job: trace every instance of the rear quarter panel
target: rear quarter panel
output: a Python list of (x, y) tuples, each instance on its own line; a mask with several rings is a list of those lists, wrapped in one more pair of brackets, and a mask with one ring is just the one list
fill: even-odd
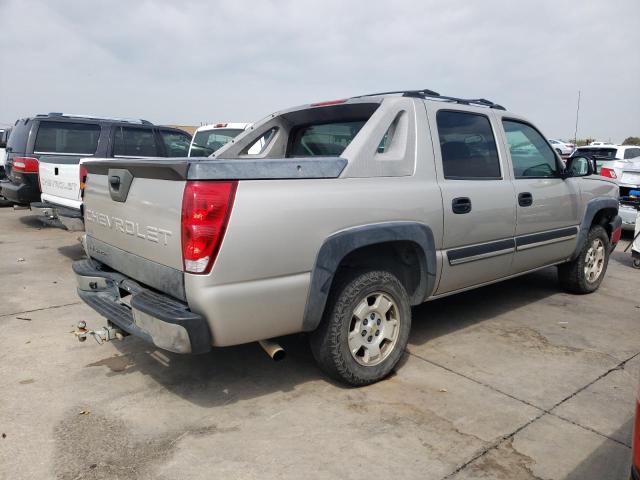
[(311, 272), (323, 241), (334, 233), (356, 226), (395, 221), (413, 221), (429, 225), (439, 245), (442, 235), (442, 199), (436, 182), (424, 182), (415, 177), (378, 177), (310, 180), (240, 181), (227, 231), (216, 262), (209, 276), (185, 274), (185, 288), (190, 309), (205, 315), (210, 321), (214, 345), (229, 345), (301, 331)]

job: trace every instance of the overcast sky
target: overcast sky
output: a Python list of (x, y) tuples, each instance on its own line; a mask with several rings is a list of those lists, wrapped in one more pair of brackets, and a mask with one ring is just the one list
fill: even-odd
[(155, 123), (198, 125), (203, 122), (254, 121), (274, 111), (294, 105), (385, 90), (427, 88), (453, 96), (488, 98), (532, 119), (549, 137), (572, 138), (574, 133), (577, 92), (582, 91), (578, 136), (618, 142), (631, 135), (640, 136), (640, 0), (590, 1), (493, 1), (361, 0), (283, 1), (160, 1), (0, 0), (0, 123), (12, 123), (18, 117), (53, 111), (147, 118)]

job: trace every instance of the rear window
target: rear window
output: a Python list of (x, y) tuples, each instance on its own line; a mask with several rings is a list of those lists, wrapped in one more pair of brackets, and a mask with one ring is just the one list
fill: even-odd
[(337, 156), (341, 155), (365, 124), (367, 119), (362, 120), (344, 121), (307, 125), (299, 127), (292, 132), (290, 144), (287, 156), (292, 157)]
[(92, 155), (96, 152), (98, 141), (100, 134), (100, 126), (96, 124), (61, 122), (41, 121), (39, 126), (34, 148), (34, 153), (52, 153), (67, 154)]
[(26, 153), (26, 147), (29, 133), (32, 123), (20, 119), (12, 129), (7, 142), (7, 151), (15, 153)]
[(216, 130), (197, 131), (192, 142), (190, 156), (193, 157), (209, 156), (217, 150), (229, 142), (245, 130), (240, 129), (214, 129)]

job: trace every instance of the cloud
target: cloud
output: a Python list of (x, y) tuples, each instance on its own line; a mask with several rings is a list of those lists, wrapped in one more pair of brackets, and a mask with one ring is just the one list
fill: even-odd
[(582, 90), (579, 135), (620, 141), (627, 136), (640, 134), (640, 64), (637, 60), (640, 37), (637, 21), (640, 5), (636, 0), (573, 2), (567, 1), (384, 1), (207, 1), (76, 1), (0, 0), (2, 61), (0, 80), (0, 122), (11, 122), (18, 117), (48, 111), (65, 111), (106, 115), (143, 117), (158, 123), (198, 124), (202, 122), (255, 120), (271, 112), (292, 105), (371, 92), (405, 88), (430, 88), (449, 95), (489, 98), (532, 120), (550, 136), (568, 138), (573, 135), (577, 90)]

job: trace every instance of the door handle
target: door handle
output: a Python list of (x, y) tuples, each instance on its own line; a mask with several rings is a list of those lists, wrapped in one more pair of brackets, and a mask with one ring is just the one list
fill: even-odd
[(452, 209), (453, 213), (458, 214), (465, 214), (471, 212), (472, 206), (470, 198), (466, 197), (459, 197), (452, 200)]
[(518, 195), (518, 204), (523, 207), (527, 207), (532, 205), (533, 203), (533, 197), (531, 193), (529, 192), (523, 192)]
[(121, 182), (120, 176), (113, 175), (109, 177), (109, 182), (112, 189), (117, 190), (118, 190)]

